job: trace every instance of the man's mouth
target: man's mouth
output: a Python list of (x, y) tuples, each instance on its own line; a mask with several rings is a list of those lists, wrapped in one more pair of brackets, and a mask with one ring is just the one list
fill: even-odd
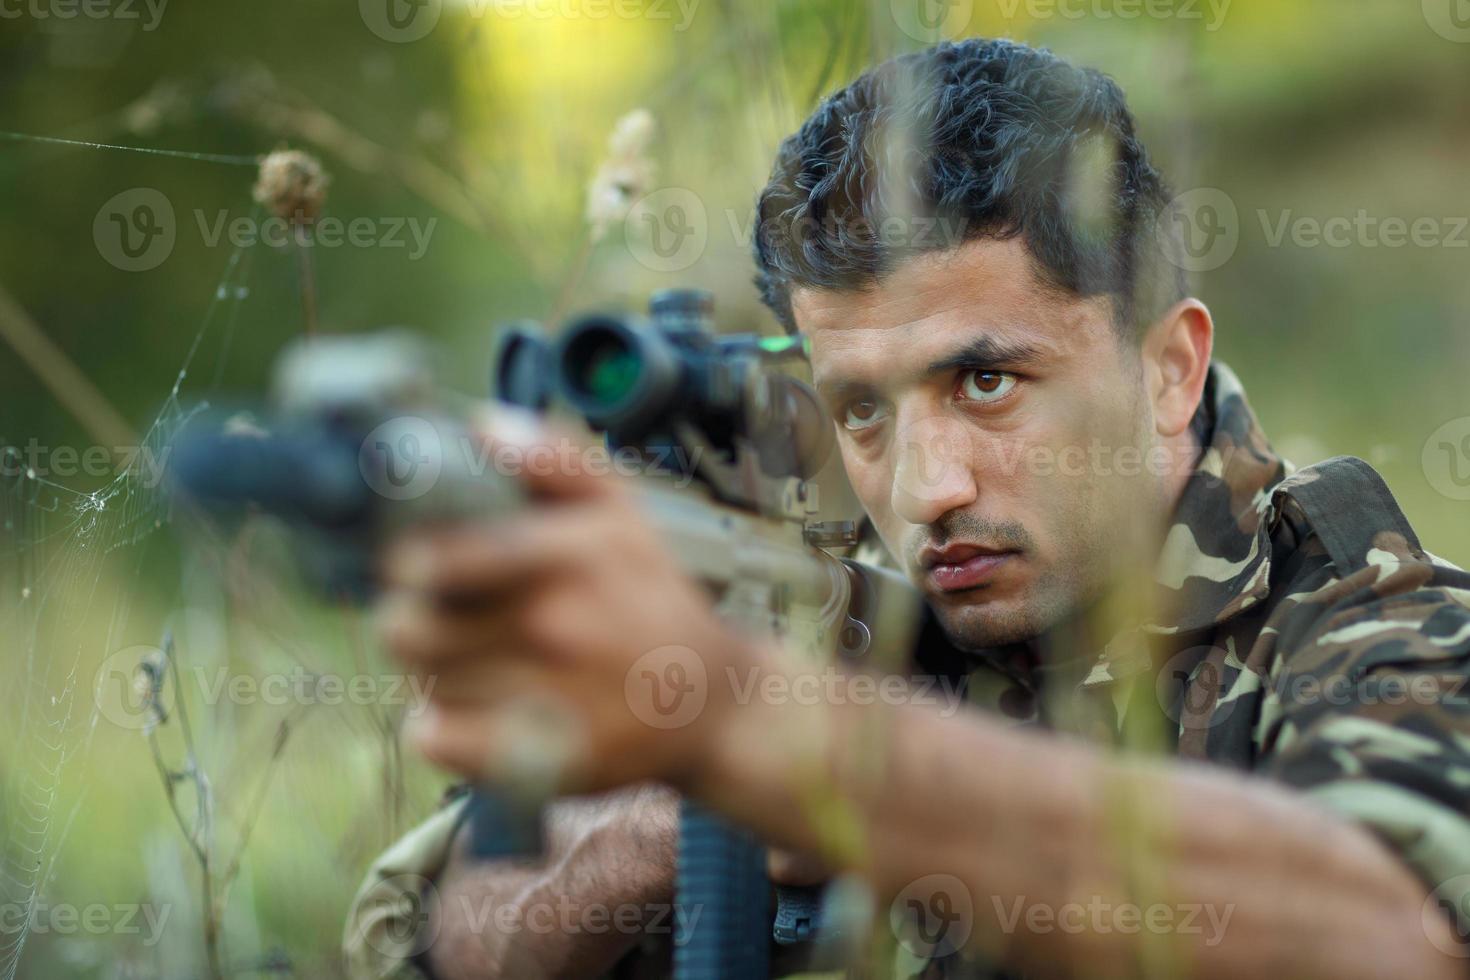
[(977, 545), (954, 543), (941, 548), (926, 546), (919, 555), (919, 562), (924, 571), (924, 581), (934, 592), (956, 592), (988, 586), (1004, 565), (1020, 554), (1017, 550), (992, 548)]

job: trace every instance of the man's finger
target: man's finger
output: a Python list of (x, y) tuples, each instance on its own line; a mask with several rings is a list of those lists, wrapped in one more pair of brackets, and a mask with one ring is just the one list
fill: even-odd
[(831, 872), (818, 857), (805, 853), (772, 848), (767, 851), (767, 863), (768, 875), (775, 884), (790, 886), (808, 886), (818, 884), (830, 879)]
[(544, 677), (522, 666), (507, 672), (497, 686), (498, 699), (490, 704), (463, 704), (434, 700), (422, 714), (409, 720), (405, 730), (412, 742), (432, 763), (475, 779), (528, 784), (552, 782), (574, 770), (583, 747), (573, 711), (553, 697)]
[(526, 647), (518, 625), (520, 618), (516, 609), (492, 606), (479, 611), (446, 612), (428, 595), (422, 592), (396, 591), (385, 596), (378, 610), (380, 632), (396, 659), (408, 665), (430, 672), (442, 670), (444, 664), (457, 660), (484, 659), (491, 653), (499, 655), (496, 659), (512, 659), (517, 651)]
[(389, 586), (467, 600), (478, 596), (522, 587), (552, 571), (585, 562), (589, 549), (601, 546), (609, 525), (598, 509), (571, 506), (546, 512), (525, 512), (507, 520), (434, 531), (416, 531), (391, 547), (384, 564), (384, 574)]
[(497, 403), (483, 407), (477, 414), (472, 426), (474, 432), (483, 440), (490, 459), (494, 460), (497, 472), (514, 475), (532, 497), (545, 500), (578, 500), (595, 499), (620, 492), (621, 488), (604, 466), (595, 465), (589, 449), (566, 433), (546, 425), (540, 418), (522, 409)]

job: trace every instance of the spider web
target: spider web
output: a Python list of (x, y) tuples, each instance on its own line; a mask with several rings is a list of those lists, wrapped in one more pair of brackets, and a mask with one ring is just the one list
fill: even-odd
[[(0, 665), (5, 681), (0, 690), (0, 730), (7, 743), (0, 771), (0, 907), (13, 913), (0, 933), (0, 980), (13, 980), (19, 970), (37, 907), (56, 878), (60, 857), (88, 795), (83, 787), (68, 803), (61, 791), (74, 762), (92, 746), (101, 714), (85, 664), (95, 657), (99, 634), (103, 650), (116, 650), (128, 626), (132, 602), (126, 589), (104, 597), (99, 588), (108, 569), (119, 569), (136, 582), (157, 532), (169, 522), (168, 507), (157, 478), (172, 435), (205, 404), (187, 406), (180, 396), (208, 336), (219, 335), (215, 383), (223, 366), (240, 308), (249, 295), (249, 251), (238, 246), (230, 255), (164, 403), (115, 477), (100, 490), (83, 491), (52, 480), (29, 465), (23, 448), (0, 433)], [(0, 133), (0, 139), (159, 154), (227, 165), (251, 162), (243, 159)], [(95, 630), (98, 605), (105, 607), (105, 625)]]

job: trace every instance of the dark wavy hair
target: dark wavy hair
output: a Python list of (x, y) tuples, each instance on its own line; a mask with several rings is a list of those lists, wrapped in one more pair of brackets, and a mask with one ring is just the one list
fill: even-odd
[(1183, 274), (1167, 261), (1155, 227), (1171, 195), (1139, 139), (1123, 93), (1114, 81), (1097, 71), (1079, 68), (1048, 51), (1005, 40), (972, 39), (933, 47), (883, 62), (828, 98), (780, 148), (769, 182), (759, 196), (754, 251), (761, 297), (788, 329), (794, 329), (790, 294), (795, 287), (856, 290), (880, 281), (906, 256), (954, 247), (977, 238), (1023, 238), (1042, 284), (1083, 296), (1109, 295), (1121, 333), (1133, 335), (1186, 292)]

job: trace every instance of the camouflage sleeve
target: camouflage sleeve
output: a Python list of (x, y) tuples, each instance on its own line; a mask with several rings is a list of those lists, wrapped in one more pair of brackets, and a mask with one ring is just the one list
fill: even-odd
[(1470, 959), (1470, 589), (1465, 572), (1429, 561), (1409, 561), (1384, 553), (1356, 574), (1332, 583), (1319, 595), (1304, 598), (1292, 627), (1283, 630), (1264, 708), (1259, 770), (1302, 791), (1317, 803), (1366, 826), (1391, 846), (1427, 885), (1426, 915), (1436, 906), (1450, 915), (1461, 941), (1450, 953)]

